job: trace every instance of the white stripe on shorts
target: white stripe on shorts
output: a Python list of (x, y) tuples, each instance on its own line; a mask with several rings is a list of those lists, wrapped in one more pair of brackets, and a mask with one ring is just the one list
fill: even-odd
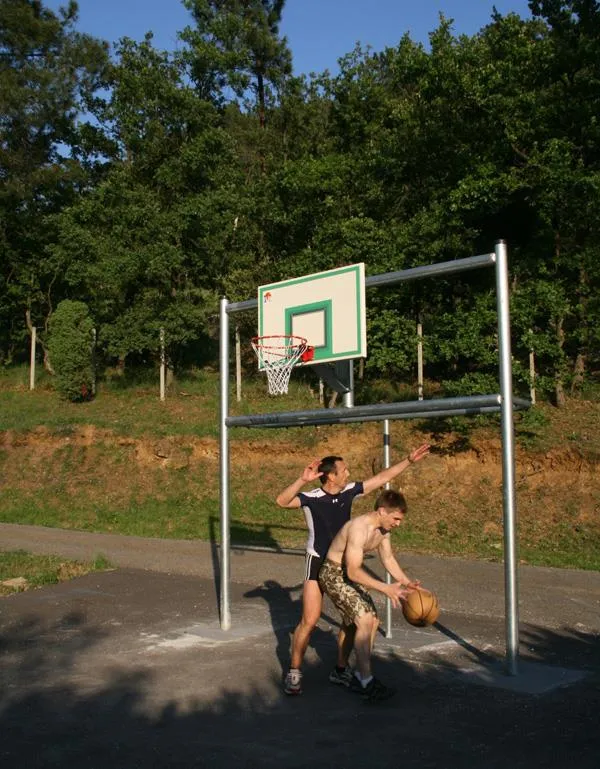
[(310, 579), (310, 574), (312, 562), (313, 559), (319, 557), (309, 553), (306, 553), (305, 562), (304, 582)]

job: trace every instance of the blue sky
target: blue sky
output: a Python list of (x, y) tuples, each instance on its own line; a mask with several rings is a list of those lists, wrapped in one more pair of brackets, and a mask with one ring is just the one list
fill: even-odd
[[(494, 4), (500, 13), (516, 12), (523, 17), (529, 17), (528, 0), (286, 0), (281, 31), (286, 36), (293, 55), (295, 74), (328, 70), (336, 72), (338, 58), (353, 50), (356, 42), (371, 46), (375, 52), (396, 44), (407, 31), (413, 40), (427, 43), (429, 33), (437, 27), (440, 13), (454, 20), (455, 34), (474, 34), (489, 22)], [(190, 16), (179, 0), (78, 0), (80, 11), (78, 29), (113, 43), (124, 35), (140, 41), (150, 29), (154, 34), (155, 47), (171, 50), (177, 48), (177, 33), (189, 23)], [(46, 0), (44, 4), (54, 10), (66, 4), (66, 0)]]

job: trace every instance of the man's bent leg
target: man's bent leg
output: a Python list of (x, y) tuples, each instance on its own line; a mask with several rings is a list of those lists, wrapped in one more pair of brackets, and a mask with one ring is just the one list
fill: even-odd
[(372, 631), (370, 647), (372, 653), (372, 651), (375, 644), (375, 643), (377, 632), (379, 628), (380, 622), (380, 621), (377, 617), (377, 621), (374, 623)]
[(354, 643), (354, 648), (356, 653), (358, 670), (362, 679), (368, 679), (371, 675), (371, 657), (372, 639), (379, 622), (377, 617), (373, 614), (369, 612), (365, 612), (355, 618), (355, 623), (356, 629)]
[(303, 610), (301, 619), (293, 634), (291, 660), (291, 668), (295, 669), (299, 669), (302, 663), (312, 633), (320, 617), (322, 609), (322, 594), (317, 580), (308, 580), (304, 582), (303, 595)]
[(339, 632), (337, 641), (338, 649), (337, 666), (340, 668), (344, 668), (348, 666), (348, 661), (354, 645), (356, 626), (353, 624), (350, 625), (342, 624)]

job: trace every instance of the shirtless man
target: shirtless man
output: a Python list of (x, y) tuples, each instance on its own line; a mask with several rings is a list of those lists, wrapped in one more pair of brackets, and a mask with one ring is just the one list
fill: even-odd
[[(276, 501), (280, 507), (293, 509), (302, 507), (309, 531), (306, 549), (305, 573), (302, 600), (302, 617), (295, 630), (292, 641), (291, 666), (285, 677), (284, 690), (286, 694), (295, 695), (302, 693), (302, 675), (300, 669), (311, 635), (320, 617), (322, 609), (322, 593), (318, 581), (319, 571), (332, 540), (346, 522), (350, 520), (352, 503), (356, 497), (380, 489), (413, 464), (428, 456), (429, 444), (423, 444), (399, 462), (364, 481), (349, 482), (350, 472), (342, 457), (334, 455), (315, 460), (305, 467), (300, 477), (289, 485), (277, 496)], [(346, 664), (354, 642), (354, 624), (347, 628), (342, 626), (338, 638), (338, 657), (336, 666), (331, 672), (328, 680), (332, 683), (350, 686), (353, 671)], [(319, 480), (322, 486), (302, 493), (304, 485)]]
[[(344, 626), (355, 625), (354, 647), (358, 665), (349, 688), (359, 693), (367, 700), (383, 700), (393, 695), (395, 690), (386, 686), (373, 677), (371, 670), (371, 654), (379, 621), (375, 605), (368, 589), (377, 590), (389, 598), (395, 608), (419, 583), (410, 579), (399, 565), (392, 551), (389, 533), (402, 522), (406, 509), (406, 501), (401, 493), (391, 490), (385, 490), (377, 497), (374, 511), (361, 515), (345, 524), (333, 540), (319, 574), (319, 584), (323, 592), (329, 596), (341, 613)], [(371, 576), (363, 567), (364, 553), (378, 550), (380, 561), (395, 581), (390, 584)]]

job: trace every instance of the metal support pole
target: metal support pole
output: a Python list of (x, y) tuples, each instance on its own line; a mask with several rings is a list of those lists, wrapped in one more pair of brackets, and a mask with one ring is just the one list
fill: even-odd
[(351, 359), (347, 361), (348, 369), (348, 380), (349, 392), (343, 394), (343, 403), (344, 407), (349, 408), (354, 407), (354, 361)]
[[(383, 425), (384, 468), (389, 468), (391, 464), (390, 429), (390, 420), (385, 419)], [(385, 624), (385, 638), (392, 639), (392, 607), (390, 598), (386, 597)], [(391, 584), (392, 581), (390, 573), (386, 570), (385, 580), (387, 584)], [(387, 490), (391, 487), (389, 482), (384, 485)]]
[(235, 333), (235, 349), (236, 371), (236, 396), (237, 402), (241, 402), (242, 387), (241, 366), (241, 343), (239, 330), (239, 326), (236, 326)]
[(418, 399), (419, 401), (423, 400), (423, 346), (422, 339), (423, 335), (422, 328), (422, 322), (419, 314), (417, 325), (417, 335), (418, 339), (417, 346), (418, 390)]
[(220, 622), (222, 630), (229, 630), (231, 626), (230, 603), (230, 530), (229, 499), (229, 444), (228, 427), (226, 421), (228, 416), (229, 384), (229, 320), (227, 312), (228, 299), (224, 296), (220, 302), (220, 513), (221, 531), (220, 554)]
[(516, 540), (516, 507), (512, 375), (511, 344), (509, 314), (509, 290), (506, 242), (501, 240), (495, 245), (499, 352), (500, 363), (499, 370), (501, 402), (504, 538), (506, 651), (507, 671), (509, 675), (517, 675), (518, 671), (519, 633), (518, 606), (518, 566)]
[(166, 377), (166, 373), (165, 369), (166, 365), (165, 344), (165, 333), (163, 327), (160, 330), (160, 400), (165, 402)]

